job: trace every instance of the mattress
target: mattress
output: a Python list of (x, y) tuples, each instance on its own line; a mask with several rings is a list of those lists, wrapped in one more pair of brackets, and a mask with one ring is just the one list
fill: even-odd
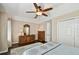
[(79, 48), (69, 47), (63, 44), (61, 44), (61, 45), (52, 50), (45, 54), (46, 55), (79, 55)]

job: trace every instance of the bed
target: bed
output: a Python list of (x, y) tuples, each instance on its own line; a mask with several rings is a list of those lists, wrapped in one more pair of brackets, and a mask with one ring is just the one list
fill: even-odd
[(43, 55), (51, 50), (56, 48), (56, 47), (60, 45), (60, 43), (56, 44), (56, 43), (49, 42), (41, 45), (39, 45), (34, 47), (24, 51), (23, 54), (24, 55)]
[(79, 48), (69, 47), (61, 43), (56, 43), (48, 42), (50, 43), (46, 43), (43, 45), (39, 45), (24, 51), (22, 54), (25, 55), (79, 55)]
[(37, 43), (36, 43), (24, 46), (12, 49), (11, 50), (10, 54), (13, 55), (22, 55), (22, 53), (26, 50), (33, 48), (31, 47), (35, 47), (43, 44), (39, 42)]
[(45, 54), (46, 55), (79, 55), (79, 48), (70, 47), (63, 44), (61, 44), (61, 45), (50, 51)]

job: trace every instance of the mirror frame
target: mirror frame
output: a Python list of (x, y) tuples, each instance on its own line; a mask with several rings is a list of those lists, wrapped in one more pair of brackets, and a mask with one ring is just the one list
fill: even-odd
[[(26, 24), (25, 24), (23, 28), (23, 31), (24, 35), (30, 35), (30, 25)], [(28, 27), (29, 28), (28, 32), (26, 29), (24, 29)], [(27, 31), (28, 33), (29, 34), (26, 33)]]

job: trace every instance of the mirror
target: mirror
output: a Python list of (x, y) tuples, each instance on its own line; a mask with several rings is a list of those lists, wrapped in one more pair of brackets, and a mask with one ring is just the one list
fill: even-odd
[(30, 35), (30, 25), (26, 24), (25, 24), (23, 29), (24, 35)]

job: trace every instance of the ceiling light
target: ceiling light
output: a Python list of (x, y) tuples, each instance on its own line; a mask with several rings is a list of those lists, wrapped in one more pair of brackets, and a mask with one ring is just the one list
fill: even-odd
[(35, 14), (39, 15), (42, 15), (42, 12), (38, 12)]

